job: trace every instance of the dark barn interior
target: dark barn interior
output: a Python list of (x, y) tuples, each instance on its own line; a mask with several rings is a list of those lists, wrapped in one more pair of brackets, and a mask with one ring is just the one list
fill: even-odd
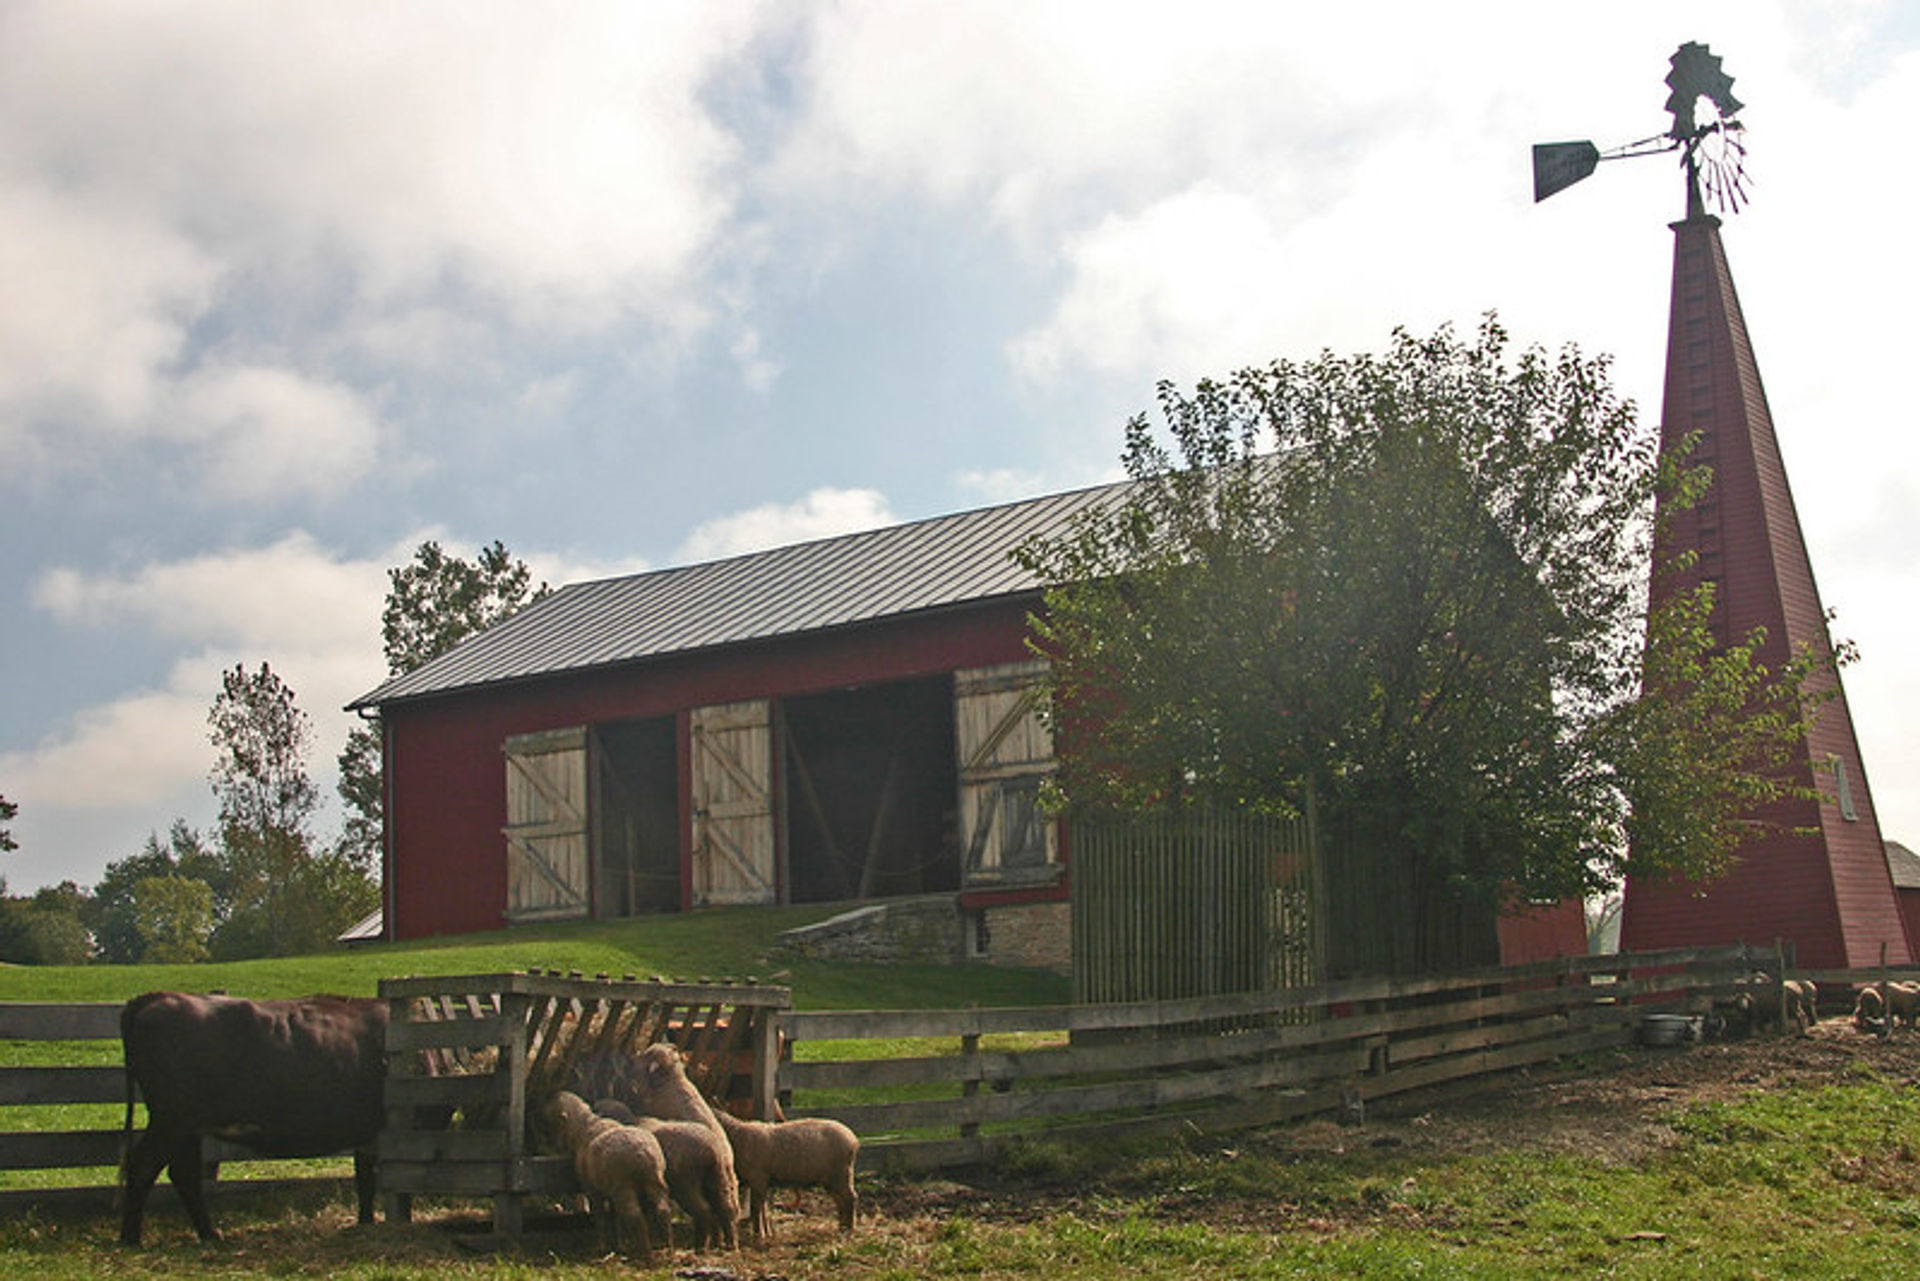
[(786, 881), (790, 901), (798, 903), (955, 891), (960, 882), (957, 846), (955, 738), (952, 679), (944, 676), (782, 700), (780, 707), (787, 860)]
[(596, 728), (595, 831), (594, 846), (596, 853), (595, 916), (622, 917), (681, 908), (681, 871), (679, 847), (677, 742), (672, 716), (602, 724)]

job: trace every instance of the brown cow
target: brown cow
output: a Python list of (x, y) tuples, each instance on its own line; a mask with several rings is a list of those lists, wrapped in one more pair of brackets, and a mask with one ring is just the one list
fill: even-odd
[[(128, 1001), (120, 1016), (128, 1086), (125, 1129), (129, 1145), (122, 1166), (122, 1244), (138, 1245), (145, 1201), (162, 1168), (166, 1168), (201, 1240), (218, 1240), (205, 1205), (202, 1184), (202, 1139), (208, 1135), (242, 1145), (266, 1157), (315, 1157), (353, 1148), (360, 1223), (372, 1222), (375, 1187), (374, 1142), (382, 1124), (387, 1004), (379, 999), (314, 996), (292, 1000), (260, 1001), (153, 991)], [(136, 1144), (132, 1140), (135, 1084), (148, 1105), (148, 1126)]]

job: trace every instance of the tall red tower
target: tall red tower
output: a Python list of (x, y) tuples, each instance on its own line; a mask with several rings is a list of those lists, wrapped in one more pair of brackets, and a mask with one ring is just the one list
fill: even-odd
[[(1673, 226), (1675, 245), (1661, 433), (1662, 449), (1676, 448), (1690, 433), (1700, 433), (1693, 458), (1712, 468), (1712, 485), (1693, 510), (1670, 513), (1654, 563), (1670, 563), (1675, 553), (1692, 548), (1698, 561), (1669, 591), (1711, 580), (1716, 584), (1715, 635), (1724, 644), (1765, 628), (1760, 661), (1776, 670), (1804, 646), (1830, 657), (1830, 639), (1758, 369), (1720, 236), (1720, 220), (1706, 213), (1701, 195), (1704, 168), (1707, 190), (1739, 194), (1737, 173), (1715, 176), (1696, 146), (1717, 132), (1724, 138), (1740, 105), (1704, 46), (1688, 45), (1674, 59), (1675, 138), (1687, 147), (1688, 216)], [(1904, 928), (1844, 690), (1834, 690), (1792, 766), (1799, 784), (1817, 789), (1820, 799), (1778, 803), (1757, 815), (1766, 832), (1744, 846), (1731, 873), (1709, 884), (1650, 884), (1628, 879), (1620, 944), (1626, 951), (1741, 942), (1792, 941), (1801, 965), (1814, 968), (1867, 966), (1910, 961), (1913, 951)], [(1692, 122), (1694, 100), (1710, 97), (1723, 117), (1703, 127)], [(1698, 52), (1692, 67), (1682, 67), (1690, 49)]]

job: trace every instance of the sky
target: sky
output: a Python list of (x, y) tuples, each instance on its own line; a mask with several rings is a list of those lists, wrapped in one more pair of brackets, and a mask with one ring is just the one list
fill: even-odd
[(1617, 386), (1657, 422), (1679, 171), (1672, 156), (1618, 162), (1542, 205), (1531, 202), (1530, 144), (1588, 138), (1607, 148), (1664, 132), (1668, 57), (1690, 39), (1720, 55), (1745, 108), (1752, 202), (1722, 228), (1821, 591), (1862, 656), (1844, 678), (1884, 834), (1920, 843), (1920, 675), (1903, 650), (1920, 626), (1920, 441), (1911, 394), (1914, 176), (1910, 123), (1920, 119), (1920, 5), (1859, 0), (1541, 4), (1098, 2), (589, 3), (0, 0), (0, 793), (21, 807), (0, 870), (15, 894), (68, 878), (86, 884), (177, 818), (212, 823), (206, 717), (223, 668), (269, 662), (314, 721), (314, 778), (330, 797), (350, 702), (384, 677), (378, 622), (387, 574), (428, 537), (463, 555), (498, 538), (552, 584), (681, 563), (1113, 479), (1128, 416), (1153, 408), (1154, 389), (1284, 357), (1383, 349), (1394, 328), (1471, 327), (1492, 309), (1520, 342), (1612, 354)]

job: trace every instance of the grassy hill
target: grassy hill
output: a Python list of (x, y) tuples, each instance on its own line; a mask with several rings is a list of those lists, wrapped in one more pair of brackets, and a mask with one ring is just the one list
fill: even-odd
[(192, 965), (0, 967), (0, 1001), (117, 1001), (153, 989), (213, 990), (264, 999), (320, 992), (373, 996), (380, 978), (408, 975), (500, 973), (534, 968), (684, 980), (746, 978), (792, 987), (796, 1009), (927, 1008), (1065, 1003), (1069, 995), (1065, 978), (1040, 971), (978, 966), (937, 966), (789, 960), (772, 955), (780, 931), (825, 919), (843, 909), (843, 904), (784, 908), (729, 908), (608, 922), (550, 925), (408, 943), (376, 944), (292, 958)]

